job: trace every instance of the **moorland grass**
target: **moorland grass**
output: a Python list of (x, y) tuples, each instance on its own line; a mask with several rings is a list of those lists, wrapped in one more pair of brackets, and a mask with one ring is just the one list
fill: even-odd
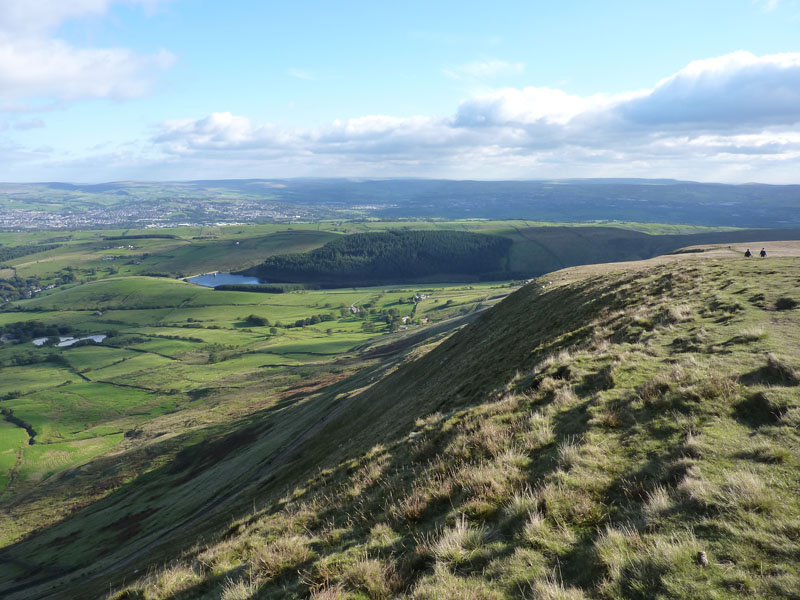
[[(201, 574), (187, 598), (229, 593), (234, 585), (252, 598), (343, 598), (408, 596), (418, 598), (517, 598), (792, 597), (800, 586), (798, 555), (800, 444), (796, 422), (799, 407), (797, 315), (791, 311), (772, 311), (745, 300), (753, 290), (763, 290), (767, 308), (800, 278), (796, 260), (770, 262), (770, 270), (748, 261), (706, 262), (689, 266), (664, 265), (636, 275), (608, 275), (554, 289), (525, 288), (480, 321), (363, 393), (348, 413), (319, 434), (316, 443), (329, 448), (347, 440), (348, 447), (309, 468), (305, 481), (299, 464), (280, 497), (234, 522), (225, 535), (190, 549), (171, 567)], [(242, 552), (242, 545), (273, 547), (291, 568), (259, 571), (256, 555)], [(154, 598), (169, 598), (146, 579), (126, 589), (144, 590)], [(727, 343), (744, 331), (759, 332), (738, 343)], [(108, 597), (124, 598), (126, 587)], [(675, 339), (694, 339), (691, 348)]]

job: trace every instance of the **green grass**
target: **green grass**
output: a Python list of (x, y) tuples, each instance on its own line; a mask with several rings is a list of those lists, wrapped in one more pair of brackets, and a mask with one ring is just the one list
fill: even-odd
[[(668, 597), (791, 598), (800, 583), (798, 563), (800, 506), (796, 491), (800, 481), (800, 312), (767, 310), (778, 297), (795, 295), (800, 267), (795, 259), (779, 259), (767, 266), (741, 260), (658, 266), (644, 272), (605, 275), (550, 289), (528, 286), (467, 328), (360, 394), (339, 417), (323, 428), (305, 448), (306, 454), (270, 484), (276, 491), (232, 524), (221, 526), (218, 539), (187, 547), (172, 571), (192, 574), (185, 587), (159, 592), (159, 570), (127, 588), (162, 599), (182, 588), (186, 598), (258, 591), (258, 598), (327, 597), (512, 598), (516, 597), (626, 599)], [(702, 551), (708, 566), (698, 563)]]
[(11, 472), (17, 465), (18, 459), (18, 455), (27, 444), (29, 437), (25, 430), (12, 423), (2, 420), (0, 423), (0, 496), (2, 494), (9, 482)]
[(35, 391), (80, 381), (79, 377), (69, 370), (60, 366), (45, 363), (37, 365), (28, 365), (16, 367), (3, 367), (2, 372), (2, 393), (18, 393), (25, 394)]
[(14, 416), (34, 428), (36, 442), (44, 444), (64, 440), (77, 440), (119, 431), (125, 426), (174, 408), (174, 400), (154, 397), (146, 391), (133, 388), (122, 388), (108, 384), (80, 382), (36, 392), (17, 399), (4, 401), (2, 407), (12, 411)]
[[(84, 373), (88, 371), (96, 371), (112, 364), (124, 361), (137, 356), (137, 353), (122, 349), (118, 349), (111, 347), (99, 345), (95, 346), (84, 346), (71, 349), (63, 354), (70, 366), (75, 370)], [(23, 370), (31, 368), (22, 367)]]
[[(781, 558), (798, 552), (791, 539), (800, 511), (790, 490), (798, 488), (798, 310), (776, 310), (780, 298), (795, 298), (800, 273), (792, 259), (710, 261), (696, 260), (637, 273), (598, 276), (566, 285), (529, 286), (455, 336), (442, 323), (492, 304), (512, 289), (506, 284), (395, 286), (272, 294), (217, 292), (170, 279), (126, 276), (62, 287), (0, 314), (0, 322), (36, 319), (70, 325), (82, 332), (117, 333), (100, 346), (58, 349), (8, 344), (0, 349), (5, 366), (22, 354), (62, 361), (3, 367), (0, 397), (12, 380), (22, 395), (0, 403), (37, 433), (5, 494), (0, 526), (5, 544), (42, 529), (14, 551), (31, 563), (69, 565), (91, 595), (139, 567), (175, 557), (176, 548), (187, 548), (182, 565), (133, 584), (152, 597), (165, 597), (168, 586), (188, 585), (187, 596), (231, 594), (246, 570), (265, 597), (305, 597), (315, 594), (451, 597), (472, 589), (486, 597), (578, 597), (729, 596), (743, 590), (754, 597), (779, 597), (797, 581), (798, 572)], [(376, 346), (387, 325), (371, 316), (376, 332), (366, 333), (361, 319), (339, 309), (367, 304), (411, 316), (414, 304), (399, 301), (422, 292), (433, 296), (417, 305), (413, 317), (432, 319), (429, 339), (416, 324), (383, 341), (387, 357)], [(244, 320), (252, 313), (286, 325), (313, 315), (332, 314), (335, 320), (304, 327), (251, 327)], [(702, 549), (714, 560), (698, 581), (692, 554)], [(0, 564), (0, 583), (25, 575), (18, 566)], [(482, 223), (523, 238), (526, 224)], [(227, 243), (239, 234), (226, 229), (208, 233)], [(131, 556), (130, 570), (113, 566), (121, 555)], [(774, 531), (777, 514), (787, 524)], [(191, 549), (201, 535), (205, 545)]]
[(72, 441), (29, 445), (23, 451), (23, 458), (17, 475), (24, 481), (31, 482), (39, 482), (67, 468), (72, 467), (86, 461), (103, 452), (111, 449), (122, 440), (122, 434), (118, 433)]
[[(0, 354), (3, 376), (0, 380), (0, 407), (33, 429), (35, 445), (47, 446), (89, 440), (80, 452), (65, 447), (46, 459), (38, 450), (25, 453), (5, 497), (14, 509), (0, 524), (8, 533), (2, 539), (8, 542), (90, 500), (105, 496), (120, 485), (119, 469), (132, 476), (154, 468), (152, 461), (128, 453), (142, 442), (138, 437), (122, 438), (122, 434), (133, 431), (146, 441), (172, 438), (177, 431), (227, 422), (277, 401), (292, 388), (337, 379), (361, 366), (355, 359), (337, 366), (338, 359), (388, 332), (387, 325), (372, 315), (375, 331), (365, 333), (362, 320), (339, 309), (369, 302), (379, 311), (388, 307), (410, 315), (412, 303), (399, 304), (421, 290), (399, 286), (278, 294), (218, 292), (176, 280), (147, 277), (118, 277), (60, 288), (47, 295), (15, 303), (14, 310), (0, 313), (0, 323), (33, 320), (73, 327), (76, 332), (114, 334), (101, 344), (78, 347), (35, 347), (30, 343), (1, 345)], [(511, 289), (505, 284), (483, 284), (476, 286), (425, 286), (429, 293), (459, 302), (431, 316), (434, 323), (459, 315), (462, 307), (473, 309), (482, 297), (504, 295)], [(98, 465), (110, 453), (120, 453), (114, 469), (102, 469), (91, 484), (81, 486), (73, 467), (91, 459)], [(245, 319), (253, 313), (285, 326), (318, 314), (330, 315), (335, 319), (304, 327), (251, 327)], [(17, 459), (2, 468), (6, 480)], [(60, 502), (46, 503), (46, 493), (62, 498)], [(14, 366), (19, 359), (36, 363)], [(408, 324), (409, 331), (420, 329), (418, 324)]]

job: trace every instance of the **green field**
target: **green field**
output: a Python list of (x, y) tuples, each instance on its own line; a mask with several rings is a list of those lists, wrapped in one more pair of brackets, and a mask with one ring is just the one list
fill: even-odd
[(4, 421), (0, 421), (0, 494), (2, 494), (9, 482), (9, 479), (18, 462), (18, 458), (23, 449), (27, 444), (29, 437), (25, 430), (11, 423)]
[[(598, 600), (660, 597), (791, 598), (800, 578), (797, 561), (800, 369), (796, 257), (746, 260), (724, 246), (714, 252), (679, 255), (636, 264), (587, 266), (542, 277), (458, 331), (447, 327), (449, 320), (467, 317), (512, 289), (507, 284), (402, 286), (277, 294), (218, 293), (155, 278), (119, 279), (79, 286), (15, 305), (43, 310), (5, 313), (17, 319), (55, 317), (61, 294), (82, 307), (91, 291), (102, 290), (107, 308), (65, 311), (76, 327), (118, 327), (102, 346), (31, 350), (51, 360), (11, 369), (40, 368), (38, 379), (75, 369), (80, 381), (28, 391), (0, 403), (35, 429), (35, 443), (2, 437), (13, 472), (3, 524), (6, 544), (30, 531), (29, 515), (50, 524), (12, 548), (21, 563), (0, 563), (0, 583), (12, 587), (27, 581), (10, 598), (38, 597), (60, 591), (93, 597), (116, 588), (113, 598), (236, 597), (231, 589), (266, 598), (351, 597), (488, 598), (542, 597)], [(253, 326), (249, 314), (276, 320), (332, 313), (334, 319), (296, 327)], [(390, 336), (382, 310), (409, 321)], [(375, 356), (405, 342), (406, 350), (381, 363)], [(712, 564), (703, 569), (696, 560), (702, 549)], [(15, 346), (5, 346), (0, 357), (8, 361)], [(350, 305), (377, 311), (353, 314)]]
[[(471, 285), (436, 285), (306, 291), (277, 294), (217, 291), (174, 279), (117, 274), (113, 277), (61, 286), (35, 297), (8, 304), (0, 315), (0, 325), (31, 321), (70, 327), (80, 336), (100, 334), (109, 335), (102, 343), (72, 347), (34, 346), (30, 341), (0, 345), (0, 408), (14, 420), (3, 423), (0, 462), (4, 497), (12, 503), (44, 485), (62, 486), (56, 475), (70, 478), (74, 468), (112, 452), (125, 454), (140, 434), (166, 440), (190, 423), (205, 425), (249, 413), (275, 401), (294, 386), (314, 385), (359, 367), (356, 361), (339, 367), (341, 357), (358, 355), (361, 348), (393, 331), (399, 336), (482, 309), (515, 289), (507, 283)], [(37, 525), (35, 520), (18, 516), (2, 536), (7, 541)], [(146, 470), (148, 465), (125, 458), (126, 469)], [(247, 319), (252, 315), (267, 319), (270, 325), (255, 324)], [(57, 508), (47, 506), (46, 513), (58, 518)], [(415, 304), (412, 297), (423, 293), (427, 298)], [(103, 495), (114, 487), (102, 487), (95, 494)], [(73, 489), (72, 497), (79, 498), (86, 493)], [(31, 446), (23, 425), (33, 434)], [(176, 431), (172, 424), (183, 423)]]
[[(71, 328), (81, 335), (109, 335), (101, 345), (60, 348), (7, 343), (0, 346), (3, 377), (0, 386), (0, 406), (34, 431), (34, 446), (79, 442), (88, 444), (81, 452), (62, 450), (74, 459), (59, 461), (39, 450), (22, 455), (10, 493), (23, 493), (44, 473), (58, 472), (57, 463), (69, 468), (121, 443), (123, 433), (213, 405), (212, 419), (227, 419), (222, 413), (244, 414), (309, 379), (330, 380), (357, 367), (340, 359), (363, 351), (373, 341), (391, 332), (401, 335), (474, 313), (495, 303), (514, 288), (506, 284), (423, 284), (267, 293), (216, 291), (177, 279), (201, 272), (238, 270), (261, 263), (266, 256), (308, 251), (342, 235), (395, 229), (448, 230), (496, 234), (512, 239), (509, 270), (547, 271), (584, 260), (589, 249), (596, 260), (612, 259), (623, 246), (628, 258), (648, 255), (688, 234), (715, 235), (711, 229), (693, 226), (611, 223), (561, 226), (524, 220), (398, 221), (364, 220), (359, 222), (331, 221), (305, 225), (245, 225), (171, 228), (167, 230), (102, 230), (62, 232), (0, 233), (0, 245), (31, 251), (8, 261), (0, 285), (0, 298), (10, 293), (0, 312), (0, 326), (28, 321)], [(29, 298), (19, 299), (20, 290), (46, 287)], [(250, 315), (269, 320), (267, 327), (248, 320)], [(205, 422), (206, 417), (192, 416), (189, 421)]]
[[(535, 363), (552, 354), (562, 368), (570, 367), (560, 349), (584, 352), (591, 334), (577, 310), (591, 312), (580, 299), (584, 289), (600, 290), (597, 278), (553, 294), (544, 304), (526, 287), (530, 308), (480, 315), (520, 287), (523, 282), (427, 283), (273, 293), (217, 291), (188, 283), (177, 276), (216, 270), (236, 270), (262, 262), (265, 255), (306, 251), (344, 234), (409, 227), (494, 233), (512, 239), (508, 263), (521, 270), (555, 269), (566, 264), (647, 256), (678, 243), (684, 234), (720, 235), (707, 230), (631, 224), (603, 228), (547, 227), (527, 221), (326, 222), (303, 230), (277, 225), (169, 229), (170, 238), (108, 238), (148, 234), (146, 230), (0, 234), (3, 245), (60, 244), (57, 248), (19, 256), (10, 264), (17, 278), (54, 285), (26, 297), (9, 297), (8, 278), (0, 281), (0, 327), (33, 321), (67, 328), (72, 336), (107, 335), (103, 343), (60, 347), (10, 339), (0, 345), (0, 548), (41, 529), (37, 550), (23, 557), (32, 564), (63, 564), (62, 543), (78, 565), (85, 555), (114, 557), (120, 536), (131, 536), (140, 552), (160, 542), (157, 532), (179, 525), (186, 539), (195, 535), (190, 522), (213, 507), (219, 528), (230, 522), (220, 490), (250, 490), (236, 500), (237, 511), (250, 510), (249, 501), (279, 493), (261, 480), (270, 468), (283, 483), (298, 487), (297, 473), (313, 478), (330, 456), (343, 457), (352, 439), (367, 453), (401, 431), (401, 440), (416, 426), (415, 417), (450, 411), (455, 423), (480, 422), (480, 408), (468, 419), (451, 412), (520, 387)], [(788, 357), (798, 338), (792, 312), (777, 313), (777, 294), (793, 297), (797, 275), (788, 258), (774, 260), (782, 270), (761, 272), (757, 261), (725, 269), (701, 254), (691, 278), (676, 278), (684, 295), (693, 289), (688, 279), (706, 287), (705, 296), (692, 299), (698, 321), (668, 312), (671, 276), (649, 282), (658, 290), (649, 313), (624, 304), (628, 288), (651, 302), (635, 281), (596, 296), (631, 313), (626, 325), (610, 316), (600, 332), (612, 347), (576, 366), (582, 370), (551, 377), (573, 377), (576, 392), (586, 401), (614, 404), (614, 394), (597, 395), (595, 380), (606, 364), (625, 364), (627, 352), (637, 357), (637, 369), (614, 368), (616, 389), (638, 389), (696, 342), (741, 372), (766, 350)], [(570, 413), (569, 402), (553, 413), (550, 425), (568, 435), (571, 421), (600, 416)], [(334, 416), (345, 434), (330, 434), (299, 452), (298, 440), (309, 439)], [(465, 501), (459, 510), (474, 516), (506, 508)], [(0, 552), (0, 581), (15, 577), (20, 565), (4, 563)], [(69, 523), (75, 514), (82, 531), (95, 531), (74, 543)], [(324, 545), (336, 555), (344, 551), (333, 530)], [(473, 320), (481, 333), (465, 340), (459, 329)], [(146, 513), (141, 537), (125, 520)], [(760, 277), (763, 295), (736, 282)], [(328, 482), (324, 493), (334, 496), (362, 485), (348, 482), (344, 492)], [(434, 363), (415, 360), (442, 342)], [(515, 441), (502, 437), (503, 450), (514, 462)], [(539, 280), (543, 291), (564, 284), (564, 272), (557, 281)], [(448, 355), (449, 339), (462, 339), (460, 353)], [(349, 482), (353, 470), (343, 462), (342, 472), (336, 481)], [(789, 395), (777, 384), (764, 392), (779, 398)], [(524, 405), (542, 407), (553, 398), (543, 396)], [(471, 452), (467, 440), (446, 452)], [(515, 415), (515, 423), (527, 423), (528, 413)], [(555, 338), (542, 337), (538, 323)], [(766, 349), (746, 346), (757, 339)], [(576, 535), (591, 537), (588, 529), (579, 529)], [(722, 249), (733, 259), (742, 253)], [(433, 529), (407, 534), (432, 535)], [(292, 493), (303, 497), (303, 484)]]

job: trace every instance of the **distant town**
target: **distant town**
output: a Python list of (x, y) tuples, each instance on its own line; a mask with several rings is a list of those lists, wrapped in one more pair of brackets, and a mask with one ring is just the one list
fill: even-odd
[(313, 218), (316, 211), (301, 209), (288, 210), (248, 204), (228, 204), (223, 207), (216, 207), (212, 205), (194, 207), (189, 214), (183, 213), (166, 212), (162, 206), (132, 202), (128, 206), (120, 207), (91, 209), (79, 212), (70, 210), (55, 212), (18, 209), (0, 209), (0, 230), (84, 229), (97, 227), (122, 226), (149, 228), (160, 228), (197, 225), (199, 226), (270, 222), (290, 222)]

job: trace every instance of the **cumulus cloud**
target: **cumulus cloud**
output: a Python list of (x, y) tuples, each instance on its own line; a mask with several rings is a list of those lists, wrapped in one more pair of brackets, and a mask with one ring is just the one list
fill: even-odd
[[(0, 109), (17, 112), (24, 110), (40, 110), (60, 102), (86, 98), (107, 98), (124, 99), (143, 95), (149, 90), (157, 73), (174, 63), (174, 56), (164, 50), (150, 55), (142, 55), (125, 48), (79, 48), (55, 37), (54, 32), (65, 20), (105, 15), (114, 0), (36, 0), (4, 0), (0, 5), (0, 99), (7, 101), (0, 104)], [(122, 0), (128, 3), (151, 8), (157, 4), (157, 0)]]
[(47, 32), (57, 27), (65, 21), (90, 16), (101, 16), (107, 13), (111, 5), (115, 3), (119, 4), (138, 5), (150, 12), (168, 0), (3, 0), (0, 4), (0, 31), (18, 34), (27, 34)]
[(659, 82), (651, 92), (619, 106), (624, 117), (632, 122), (650, 125), (685, 124), (712, 128), (736, 125), (764, 125), (797, 122), (800, 118), (800, 53), (789, 53), (758, 57), (748, 52), (741, 51), (717, 58), (695, 61), (675, 74)]
[(505, 89), (464, 99), (451, 117), (375, 115), (335, 121), (323, 127), (290, 129), (274, 124), (256, 124), (246, 117), (219, 112), (203, 118), (164, 122), (155, 140), (167, 154), (205, 160), (294, 161), (312, 171), (322, 165), (342, 171), (369, 173), (395, 168), (399, 174), (476, 175), (492, 177), (546, 176), (554, 169), (569, 170), (570, 176), (592, 176), (609, 173), (632, 175), (674, 173), (696, 170), (703, 164), (728, 175), (754, 167), (800, 160), (800, 136), (795, 131), (800, 119), (800, 54), (783, 54), (758, 57), (746, 52), (737, 52), (726, 56), (695, 62), (655, 84), (653, 88), (610, 95), (581, 96), (550, 88)]
[(84, 98), (106, 98), (125, 99), (140, 96), (146, 93), (150, 87), (155, 73), (168, 67), (173, 63), (174, 57), (166, 52), (144, 56), (123, 48), (95, 49), (76, 48), (57, 39), (16, 39), (12, 41), (0, 40), (0, 97), (7, 98), (56, 97), (62, 100), (72, 100)]

